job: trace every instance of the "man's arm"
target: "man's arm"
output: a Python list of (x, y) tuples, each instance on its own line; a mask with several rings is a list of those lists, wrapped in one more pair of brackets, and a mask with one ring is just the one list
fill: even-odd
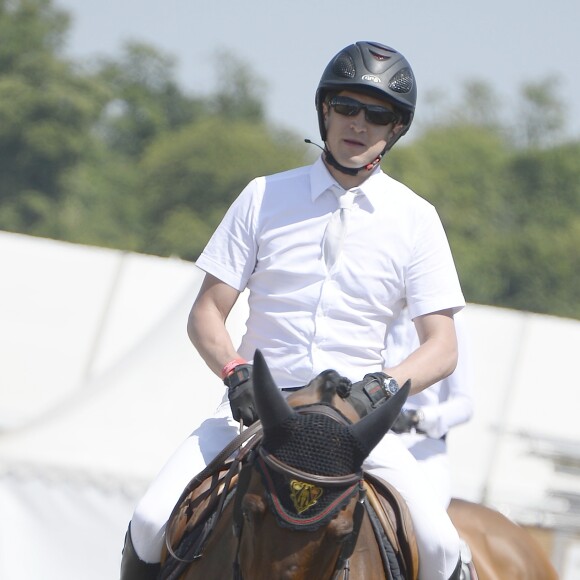
[(447, 399), (436, 405), (423, 407), (425, 425), (436, 425), (442, 435), (453, 427), (457, 426), (470, 420), (473, 414), (473, 370), (472, 366), (470, 342), (465, 324), (464, 310), (455, 315), (454, 319), (458, 345), (458, 361), (455, 371), (441, 382), (447, 392)]
[(240, 358), (234, 347), (229, 333), (226, 328), (226, 320), (240, 294), (237, 290), (226, 284), (210, 274), (206, 274), (198, 295), (193, 305), (188, 318), (187, 331), (191, 341), (210, 369), (220, 378), (223, 367), (232, 360)]
[(452, 373), (456, 367), (458, 354), (457, 341), (452, 311), (448, 309), (418, 317), (414, 319), (420, 343), (418, 348), (396, 366), (385, 369), (386, 373), (395, 378), (400, 386), (410, 379), (412, 387), (410, 394), (416, 394)]

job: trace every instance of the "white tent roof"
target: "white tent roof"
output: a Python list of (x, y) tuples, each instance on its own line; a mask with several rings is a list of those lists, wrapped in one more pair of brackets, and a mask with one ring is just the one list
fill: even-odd
[[(114, 577), (125, 528), (137, 497), (181, 440), (216, 407), (223, 393), (223, 385), (207, 368), (187, 339), (186, 322), (189, 309), (201, 282), (202, 273), (190, 262), (82, 246), (0, 232), (0, 510), (27, 526), (38, 526), (37, 535), (51, 525), (51, 517), (67, 521), (71, 536), (60, 539), (70, 548), (75, 545), (74, 513), (80, 519), (92, 517), (94, 542), (111, 556), (94, 569), (95, 578)], [(546, 504), (553, 492), (580, 493), (580, 477), (554, 469), (564, 456), (567, 462), (580, 437), (580, 422), (576, 417), (580, 399), (575, 351), (580, 343), (580, 322), (576, 321), (470, 304), (466, 316), (475, 368), (475, 417), (469, 424), (455, 429), (449, 439), (456, 495), (495, 504), (524, 519), (562, 508)], [(18, 542), (8, 530), (15, 522), (0, 518), (0, 578), (33, 578), (39, 569), (17, 557), (26, 558), (28, 543)], [(242, 299), (227, 321), (235, 338), (241, 336), (247, 311)], [(44, 561), (42, 577), (49, 580), (46, 570), (62, 560), (53, 544)], [(42, 492), (51, 500), (42, 503), (46, 516), (38, 522), (39, 509), (32, 511)], [(66, 575), (61, 568), (54, 571), (54, 579), (82, 577), (74, 567)], [(83, 558), (93, 558), (94, 545)]]
[[(201, 282), (201, 273), (191, 262), (85, 247), (0, 232), (0, 270), (3, 277), (0, 306), (0, 351), (4, 354), (0, 370), (0, 464), (32, 468), (74, 470), (92, 478), (123, 482), (130, 478), (149, 481), (178, 441), (219, 404), (224, 387), (199, 359), (186, 334), (187, 314)], [(230, 317), (232, 333), (240, 336), (245, 318), (243, 300)]]

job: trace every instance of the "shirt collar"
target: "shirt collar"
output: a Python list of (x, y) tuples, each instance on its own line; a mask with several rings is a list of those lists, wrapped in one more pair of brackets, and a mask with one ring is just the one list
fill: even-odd
[[(316, 201), (323, 193), (335, 187), (342, 188), (330, 173), (320, 156), (311, 167), (310, 174), (310, 182), (312, 201)], [(381, 181), (381, 176), (384, 174), (378, 165), (370, 175), (357, 189), (366, 201), (359, 198), (359, 205), (363, 206), (368, 202), (370, 210), (374, 209), (377, 196), (381, 193), (378, 186)]]
[(340, 186), (332, 176), (326, 167), (322, 159), (321, 155), (311, 167), (310, 174), (310, 182), (312, 201), (315, 201), (325, 192), (332, 189), (333, 187)]

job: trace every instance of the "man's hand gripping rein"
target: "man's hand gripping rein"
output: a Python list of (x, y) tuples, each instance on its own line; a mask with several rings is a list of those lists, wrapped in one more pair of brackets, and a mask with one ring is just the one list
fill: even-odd
[(248, 426), (252, 424), (258, 419), (254, 397), (254, 391), (252, 375), (253, 371), (253, 365), (240, 361), (240, 364), (235, 365), (229, 374), (224, 377), (224, 383), (228, 388), (228, 396), (233, 417), (235, 420), (243, 422), (243, 425)]

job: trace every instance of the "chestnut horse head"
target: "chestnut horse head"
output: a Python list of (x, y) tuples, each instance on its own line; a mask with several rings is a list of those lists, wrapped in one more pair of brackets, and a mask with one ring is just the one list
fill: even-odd
[[(333, 578), (344, 568), (361, 537), (364, 498), (362, 462), (390, 428), (406, 399), (409, 389), (408, 384), (373, 413), (355, 423), (356, 415), (340, 393), (345, 381), (335, 371), (326, 371), (287, 401), (274, 382), (260, 351), (254, 357), (254, 385), (257, 411), (262, 423), (263, 437), (248, 475), (247, 489), (239, 496), (238, 513), (234, 515), (239, 542), (239, 572), (242, 579), (262, 580), (315, 578), (321, 580)], [(379, 559), (372, 574), (384, 573)], [(354, 577), (374, 577), (361, 570)], [(364, 539), (376, 543), (373, 537)]]
[(410, 385), (406, 385), (374, 412), (361, 420), (347, 399), (351, 383), (333, 370), (323, 372), (306, 386), (286, 398), (277, 386), (261, 353), (257, 350), (254, 360), (253, 378), (256, 406), (261, 422), (261, 437), (258, 423), (241, 433), (234, 456), (227, 447), (220, 459), (192, 480), (178, 502), (167, 527), (166, 552), (160, 578), (206, 580), (216, 578), (239, 580), (329, 580), (346, 577), (380, 580), (386, 579), (384, 550), (378, 545), (375, 532), (364, 507), (367, 490), (363, 482), (362, 462), (388, 430), (398, 415), (408, 395)]

